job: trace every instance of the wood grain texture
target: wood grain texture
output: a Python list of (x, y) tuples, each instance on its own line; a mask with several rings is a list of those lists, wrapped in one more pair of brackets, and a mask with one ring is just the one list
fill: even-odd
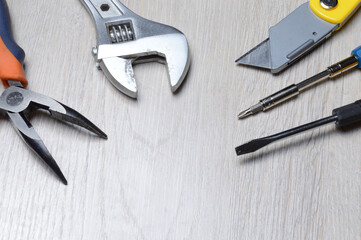
[(52, 97), (78, 110), (107, 132), (110, 140), (104, 141), (86, 132), (53, 120), (42, 114), (32, 117), (32, 123), (68, 178), (69, 184), (66, 188), (58, 180), (25, 145), (5, 118), (1, 118), (0, 131), (0, 235), (3, 239), (361, 239), (361, 168), (360, 127), (348, 132), (339, 132), (331, 125), (275, 144), (255, 154), (240, 158), (235, 157), (234, 147), (249, 140), (329, 115), (334, 108), (359, 99), (361, 87), (360, 74), (357, 70), (326, 83), (271, 111), (243, 121), (236, 120), (237, 113), (270, 93), (322, 70), (330, 64), (349, 56), (351, 50), (360, 44), (361, 13), (357, 14), (339, 33), (291, 68), (278, 76), (255, 69), (235, 66), (234, 60), (267, 37), (268, 29), (305, 1), (259, 0), (255, 1), (235, 0), (152, 0), (122, 1), (131, 9), (143, 17), (174, 26), (186, 34), (191, 47), (192, 65), (186, 82), (177, 94), (171, 94), (166, 68), (156, 63), (136, 66), (135, 70), (139, 91), (139, 99), (134, 101), (119, 93), (96, 67), (90, 50), (96, 43), (93, 21), (78, 0), (50, 1), (44, 0), (30, 1), (8, 0), (15, 37), (27, 53), (26, 68), (30, 89)]

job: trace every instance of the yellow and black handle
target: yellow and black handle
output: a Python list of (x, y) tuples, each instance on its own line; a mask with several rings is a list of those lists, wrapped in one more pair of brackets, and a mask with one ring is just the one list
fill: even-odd
[(17, 81), (21, 83), (24, 88), (26, 88), (28, 84), (24, 72), (23, 65), (25, 57), (25, 53), (22, 48), (18, 46), (14, 39), (12, 34), (9, 10), (7, 5), (6, 0), (0, 0), (0, 79), (6, 89), (10, 86), (8, 81)]

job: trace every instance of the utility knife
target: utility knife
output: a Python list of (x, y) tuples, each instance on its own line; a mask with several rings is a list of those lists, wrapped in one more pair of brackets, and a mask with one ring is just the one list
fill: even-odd
[(308, 3), (304, 3), (289, 15), (274, 26), (269, 29), (269, 38), (268, 38), (236, 61), (238, 64), (257, 67), (271, 70), (272, 73), (278, 73), (286, 68), (304, 56), (319, 45), (336, 31), (342, 28), (345, 23), (357, 12), (361, 5), (361, 0), (310, 0)]

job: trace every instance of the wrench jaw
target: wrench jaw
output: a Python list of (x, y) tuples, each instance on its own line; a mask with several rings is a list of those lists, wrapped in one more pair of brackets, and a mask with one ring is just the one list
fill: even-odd
[(120, 91), (130, 97), (136, 99), (138, 95), (137, 85), (134, 77), (134, 73), (132, 65), (132, 59), (126, 59), (118, 57), (112, 57), (103, 59), (99, 62), (100, 67), (103, 72), (112, 84)]
[(173, 93), (178, 89), (186, 77), (190, 64), (189, 50), (188, 43), (184, 35), (178, 32), (176, 33), (166, 34), (142, 38), (132, 41), (116, 44), (109, 44), (99, 45), (96, 58), (99, 63), (101, 68), (107, 77), (118, 90), (133, 98), (137, 98), (137, 88), (132, 65), (134, 64), (150, 62), (158, 62), (163, 63), (167, 66), (171, 89)]
[[(172, 92), (176, 92), (183, 82), (187, 75), (190, 65), (190, 57), (188, 43), (184, 35), (177, 35), (177, 40), (180, 44), (168, 46), (166, 49), (167, 51), (163, 53), (165, 56), (166, 63), (168, 70), (171, 88)], [(170, 43), (172, 42), (167, 42)]]

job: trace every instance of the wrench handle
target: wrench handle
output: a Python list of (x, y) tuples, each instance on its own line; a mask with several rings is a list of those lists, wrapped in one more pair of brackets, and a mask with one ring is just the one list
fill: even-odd
[(100, 20), (99, 18), (104, 19), (122, 16), (131, 14), (132, 12), (123, 4), (120, 1), (116, 0), (80, 0), (85, 7), (86, 7), (88, 11), (93, 17), (96, 22)]
[(9, 11), (6, 0), (0, 0), (0, 79), (6, 89), (9, 87), (9, 81), (13, 81), (20, 82), (25, 89), (28, 83), (25, 77), (23, 66), (24, 61), (25, 57), (25, 53), (21, 47), (16, 43), (13, 37), (11, 29), (11, 24)]

